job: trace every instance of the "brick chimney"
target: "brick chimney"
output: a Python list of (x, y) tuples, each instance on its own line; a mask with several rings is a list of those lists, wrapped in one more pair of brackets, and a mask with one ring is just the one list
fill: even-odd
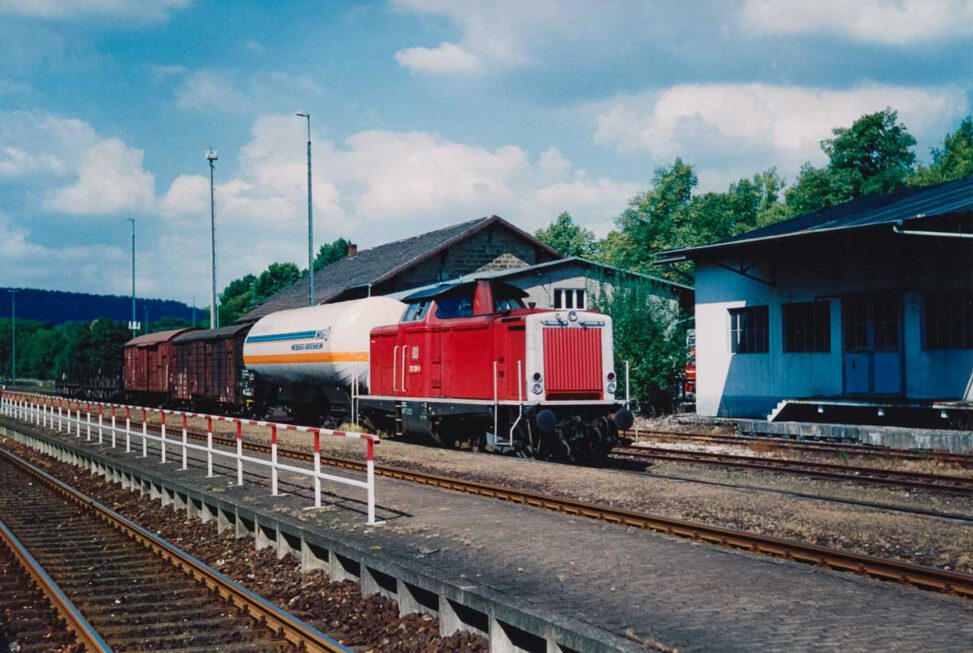
[(358, 245), (350, 242), (347, 246), (347, 258), (355, 257), (358, 252)]

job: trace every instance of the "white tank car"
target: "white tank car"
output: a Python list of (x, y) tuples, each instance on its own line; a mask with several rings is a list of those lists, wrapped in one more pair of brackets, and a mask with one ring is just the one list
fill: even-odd
[(257, 321), (249, 333), (244, 345), (244, 365), (264, 380), (279, 383), (304, 383), (316, 385), (339, 385), (349, 388), (356, 373), (362, 386), (368, 385), (370, 332), (374, 327), (398, 323), (405, 308), (402, 302), (386, 297), (373, 297), (363, 299), (275, 312)]

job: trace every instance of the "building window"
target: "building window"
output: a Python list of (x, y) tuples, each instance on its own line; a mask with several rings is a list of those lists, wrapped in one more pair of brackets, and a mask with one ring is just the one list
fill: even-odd
[(733, 353), (765, 353), (769, 350), (768, 306), (756, 306), (737, 309), (729, 309), (731, 325), (731, 349)]
[(831, 352), (830, 307), (830, 301), (814, 301), (808, 302), (782, 304), (784, 351), (796, 353), (803, 352)]
[(585, 289), (567, 288), (554, 288), (554, 309), (578, 309), (582, 310), (586, 309), (586, 294)]
[(964, 349), (973, 348), (973, 292), (966, 291), (946, 292), (929, 293), (924, 296), (924, 325), (926, 349)]

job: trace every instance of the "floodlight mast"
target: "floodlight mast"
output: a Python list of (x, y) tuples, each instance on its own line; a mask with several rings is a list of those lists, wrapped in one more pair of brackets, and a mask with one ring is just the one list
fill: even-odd
[(215, 202), (214, 185), (215, 163), (219, 157), (218, 152), (210, 149), (205, 154), (205, 158), (209, 162), (210, 170), (211, 222), (211, 292), (210, 315), (210, 328), (214, 329), (219, 327), (219, 319), (217, 311), (216, 294), (216, 259), (215, 236)]
[(313, 224), (312, 201), (312, 150), (310, 121), (311, 117), (308, 112), (297, 112), (296, 116), (306, 118), (307, 124), (307, 150), (308, 204), (308, 262), (309, 286), (308, 305), (312, 307), (315, 303), (313, 257)]

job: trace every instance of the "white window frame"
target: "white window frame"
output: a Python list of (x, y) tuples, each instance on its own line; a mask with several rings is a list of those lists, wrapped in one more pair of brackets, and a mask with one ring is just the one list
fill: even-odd
[[(555, 287), (552, 293), (552, 308), (559, 310), (587, 310), (587, 305), (586, 288), (564, 287)], [(567, 305), (566, 298), (570, 298), (570, 306)]]

